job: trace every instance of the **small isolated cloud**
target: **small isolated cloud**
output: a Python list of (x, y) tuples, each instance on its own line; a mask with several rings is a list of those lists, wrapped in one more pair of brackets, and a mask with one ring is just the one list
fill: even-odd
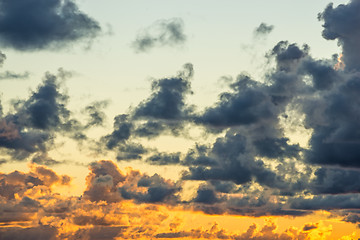
[(256, 37), (265, 36), (269, 34), (273, 31), (274, 27), (273, 25), (269, 25), (265, 23), (261, 23), (254, 31), (254, 34)]
[(1, 73), (0, 74), (0, 80), (6, 80), (21, 79), (25, 79), (29, 78), (30, 74), (29, 72), (17, 73), (10, 71), (6, 71)]
[(132, 45), (136, 52), (144, 52), (148, 51), (153, 48), (157, 47), (168, 46), (180, 46), (184, 44), (187, 38), (184, 32), (184, 24), (182, 19), (176, 18), (165, 20), (160, 20), (156, 22), (152, 25), (141, 32), (136, 38)]
[(72, 0), (68, 0), (64, 1), (60, 0), (13, 0), (9, 1), (5, 0), (0, 0), (0, 45), (4, 47), (9, 47), (24, 51), (30, 51), (42, 49), (56, 49), (65, 47), (74, 42), (85, 39), (90, 40), (96, 37), (102, 29), (98, 22), (79, 10), (77, 4)]

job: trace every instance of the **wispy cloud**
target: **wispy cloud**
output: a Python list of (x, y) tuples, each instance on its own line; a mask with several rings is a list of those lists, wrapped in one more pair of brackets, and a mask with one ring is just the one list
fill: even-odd
[(146, 52), (153, 48), (161, 47), (166, 46), (179, 46), (183, 45), (186, 41), (187, 37), (184, 32), (184, 24), (182, 20), (183, 19), (175, 18), (174, 19), (160, 20), (154, 23), (149, 27), (145, 29), (140, 33), (138, 35), (132, 45), (136, 52)]

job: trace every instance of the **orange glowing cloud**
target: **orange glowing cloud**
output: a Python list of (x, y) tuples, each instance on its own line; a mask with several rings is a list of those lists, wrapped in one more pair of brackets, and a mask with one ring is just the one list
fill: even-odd
[[(52, 186), (59, 185), (68, 186), (72, 178), (65, 175), (60, 175), (48, 168), (32, 164), (28, 173), (16, 171), (8, 174), (0, 174), (0, 239), (97, 239), (238, 239), (263, 239), (290, 239), (299, 240), (332, 239), (333, 226), (322, 221), (306, 222), (296, 227), (290, 225), (284, 230), (279, 231), (276, 217), (262, 219), (251, 217), (242, 220), (235, 216), (218, 216), (214, 222), (214, 215), (210, 216), (200, 212), (194, 212), (188, 207), (176, 201), (180, 188), (177, 183), (164, 179), (157, 175), (150, 176), (129, 168), (126, 173), (122, 173), (115, 163), (109, 161), (99, 161), (88, 166), (90, 171), (87, 177), (87, 187), (82, 196), (63, 196), (53, 191)], [(246, 221), (247, 225), (235, 227), (225, 223), (225, 217), (233, 224)], [(150, 191), (154, 191), (163, 197), (154, 199)], [(342, 235), (343, 239), (354, 239), (354, 234)], [(262, 226), (257, 223), (266, 222)], [(127, 192), (121, 192), (123, 187)]]

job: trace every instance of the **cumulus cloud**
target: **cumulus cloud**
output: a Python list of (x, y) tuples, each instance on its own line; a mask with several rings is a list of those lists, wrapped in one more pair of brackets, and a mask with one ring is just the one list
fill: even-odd
[(192, 64), (184, 64), (184, 71), (180, 72), (177, 77), (171, 78), (167, 78), (153, 81), (151, 86), (152, 90), (152, 95), (146, 100), (139, 104), (134, 113), (135, 118), (152, 118), (168, 120), (182, 119), (186, 117), (192, 109), (185, 105), (185, 96), (188, 94), (192, 94), (190, 80), (193, 75), (193, 68)]
[(172, 19), (164, 20), (160, 20), (156, 22), (151, 26), (145, 29), (140, 33), (138, 35), (132, 45), (136, 52), (146, 52), (153, 48), (158, 47), (169, 46), (173, 47), (174, 46), (180, 46), (184, 44), (187, 38), (184, 32), (184, 24), (181, 18), (174, 18)]
[[(31, 51), (43, 49), (54, 49), (63, 48), (79, 40), (90, 40), (96, 37), (100, 33), (101, 28), (98, 22), (79, 10), (77, 4), (71, 0), (62, 1), (58, 0), (46, 1), (48, 0), (34, 0), (28, 1), (18, 0), (10, 1), (2, 0), (0, 3), (0, 45), (17, 49), (23, 51)], [(27, 10), (32, 8), (32, 12)]]
[[(184, 65), (182, 70), (177, 73), (175, 77), (161, 79), (152, 81), (152, 91), (151, 95), (136, 106), (127, 114), (119, 114), (114, 119), (113, 129), (111, 133), (100, 138), (100, 150), (105, 151), (111, 150), (116, 152), (117, 156), (117, 160), (128, 160), (141, 159), (144, 154), (149, 153), (149, 149), (145, 148), (141, 143), (135, 140), (140, 137), (150, 139), (158, 137), (163, 134), (176, 135), (185, 135), (184, 127), (187, 122), (191, 121), (191, 117), (194, 107), (186, 103), (186, 96), (192, 94), (190, 81), (194, 74), (192, 64), (188, 63)], [(154, 163), (157, 161), (151, 161)]]
[(56, 140), (59, 135), (73, 139), (79, 143), (83, 142), (87, 139), (86, 131), (94, 127), (101, 125), (105, 117), (100, 108), (106, 107), (106, 102), (98, 102), (86, 107), (83, 114), (88, 115), (87, 123), (82, 123), (68, 107), (70, 97), (67, 93), (64, 83), (67, 78), (71, 77), (71, 73), (60, 68), (57, 74), (46, 73), (41, 84), (36, 89), (31, 91), (28, 98), (11, 100), (11, 109), (6, 113), (0, 111), (0, 147), (3, 153), (11, 156), (13, 160), (23, 160), (31, 158), (33, 162), (46, 165), (52, 165), (66, 162), (53, 159), (47, 152), (56, 146)]
[(346, 70), (359, 70), (359, 61), (360, 49), (358, 43), (360, 36), (360, 32), (359, 28), (360, 24), (360, 20), (358, 17), (358, 12), (360, 9), (360, 2), (357, 0), (353, 0), (346, 4), (341, 4), (334, 8), (333, 4), (329, 4), (322, 13), (319, 14), (318, 18), (325, 23), (323, 25), (324, 29), (322, 33), (324, 38), (329, 40), (333, 40), (337, 39), (339, 44), (342, 46), (343, 54), (343, 58)]

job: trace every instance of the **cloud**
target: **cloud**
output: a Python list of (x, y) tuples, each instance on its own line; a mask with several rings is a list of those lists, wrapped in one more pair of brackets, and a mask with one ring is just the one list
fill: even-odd
[[(29, 77), (30, 73), (28, 72), (21, 73), (17, 73), (10, 71), (6, 71), (1, 73), (0, 74), (0, 80), (23, 79), (27, 79)], [(0, 67), (2, 67), (4, 63), (7, 58), (7, 57), (4, 53), (0, 51)]]
[(0, 80), (19, 79), (25, 79), (29, 78), (30, 74), (29, 72), (20, 73), (16, 73), (11, 71), (6, 71), (1, 73), (0, 74)]
[[(66, 47), (75, 42), (81, 40), (91, 40), (97, 36), (100, 32), (101, 28), (97, 21), (85, 14), (81, 12), (75, 2), (71, 0), (62, 1), (58, 0), (46, 1), (48, 0), (34, 0), (28, 1), (18, 0), (10, 1), (2, 0), (0, 3), (0, 45), (17, 49), (23, 51), (30, 51), (46, 49), (57, 49)], [(31, 13), (27, 9), (32, 9)]]
[(259, 84), (248, 76), (244, 75), (239, 75), (235, 83), (230, 85), (233, 91), (222, 93), (218, 102), (214, 107), (208, 107), (205, 111), (197, 120), (198, 123), (205, 124), (216, 127), (228, 127), (240, 125), (246, 125), (260, 121), (262, 119), (266, 119), (273, 118), (275, 106), (271, 103), (271, 99), (265, 94), (261, 88), (255, 87)]
[(203, 185), (198, 188), (196, 197), (192, 200), (192, 201), (196, 203), (212, 204), (226, 200), (224, 199), (219, 198), (214, 190), (208, 187), (208, 186)]
[(26, 228), (16, 227), (9, 227), (1, 228), (0, 231), (0, 240), (20, 239), (24, 239), (35, 240), (39, 239), (50, 240), (56, 239), (57, 233), (58, 235), (57, 229), (49, 226), (41, 226), (37, 227), (32, 227)]
[[(23, 239), (26, 234), (29, 239), (76, 239), (85, 237), (89, 238), (106, 239), (122, 238), (126, 239), (175, 238), (248, 239), (305, 239), (310, 236), (318, 240), (321, 233), (327, 235), (329, 230), (320, 223), (307, 223), (299, 229), (292, 227), (283, 232), (278, 232), (275, 224), (269, 220), (261, 229), (254, 224), (243, 232), (231, 232), (214, 224), (208, 228), (185, 227), (178, 215), (180, 211), (187, 211), (191, 218), (199, 216), (198, 212), (191, 215), (191, 210), (201, 210), (210, 214), (221, 214), (226, 212), (230, 214), (255, 215), (259, 214), (259, 206), (265, 206), (269, 207), (268, 211), (262, 213), (262, 215), (276, 214), (281, 215), (285, 214), (286, 210), (281, 211), (276, 203), (271, 201), (264, 193), (254, 195), (252, 199), (245, 196), (242, 191), (238, 196), (227, 199), (220, 194), (210, 185), (201, 185), (190, 210), (188, 202), (179, 201), (178, 195), (182, 188), (176, 183), (165, 179), (156, 174), (150, 176), (131, 169), (124, 173), (112, 161), (98, 161), (89, 166), (90, 171), (86, 180), (87, 188), (81, 197), (69, 196), (54, 192), (53, 186), (60, 185), (64, 186), (68, 185), (71, 178), (66, 175), (60, 175), (46, 167), (32, 164), (28, 173), (16, 171), (8, 174), (0, 174), (0, 222), (3, 226), (0, 230), (0, 239)], [(351, 202), (355, 205), (358, 200), (355, 195), (334, 196), (329, 195), (337, 205), (344, 206)], [(345, 221), (357, 222), (356, 212), (346, 212), (341, 214)], [(309, 207), (311, 199), (298, 199), (294, 200), (293, 205)], [(308, 202), (303, 205), (295, 205), (304, 200)], [(228, 206), (228, 210), (224, 212), (224, 205)], [(312, 208), (319, 206), (315, 204)]]
[(91, 172), (87, 178), (87, 188), (84, 193), (84, 197), (92, 201), (118, 202), (124, 200), (134, 200), (137, 202), (162, 203), (175, 203), (179, 200), (176, 194), (182, 189), (177, 184), (163, 178), (156, 174), (151, 176), (132, 170), (125, 174), (120, 171), (115, 164), (110, 161), (101, 161), (91, 164), (90, 167)]
[(4, 53), (0, 51), (0, 67), (2, 67), (7, 57)]
[[(333, 19), (343, 18), (338, 24), (343, 23), (347, 17), (351, 20), (353, 16), (349, 6), (357, 9), (358, 3), (354, 1), (334, 8), (330, 4), (320, 17), (324, 22), (325, 38), (339, 38), (346, 61), (346, 69), (336, 69), (334, 59), (315, 59), (311, 55), (309, 46), (280, 41), (265, 55), (271, 66), (267, 71), (263, 79), (257, 80), (246, 74), (240, 74), (235, 78), (228, 78), (229, 89), (220, 93), (218, 101), (202, 110), (198, 110), (186, 100), (192, 94), (191, 83), (194, 73), (192, 64), (186, 64), (175, 76), (152, 80), (151, 94), (124, 114), (115, 115), (113, 129), (97, 142), (101, 151), (114, 151), (118, 161), (142, 160), (146, 163), (159, 166), (176, 165), (187, 168), (179, 181), (168, 180), (157, 174), (150, 175), (131, 169), (122, 172), (114, 162), (104, 160), (92, 163), (89, 167), (90, 172), (86, 179), (86, 189), (81, 197), (64, 197), (51, 193), (54, 184), (66, 185), (71, 179), (56, 174), (47, 168), (32, 165), (31, 173), (16, 172), (0, 175), (0, 201), (7, 209), (0, 220), (10, 224), (17, 220), (28, 223), (37, 217), (42, 218), (41, 226), (54, 226), (58, 222), (76, 225), (70, 237), (87, 236), (98, 236), (109, 230), (109, 238), (120, 237), (136, 238), (143, 235), (160, 238), (176, 238), (196, 236), (225, 237), (235, 237), (219, 231), (188, 230), (159, 231), (152, 227), (134, 226), (122, 218), (116, 218), (125, 211), (127, 203), (157, 209), (166, 206), (185, 208), (210, 214), (228, 214), (252, 216), (287, 215), (297, 216), (308, 214), (316, 210), (342, 210), (347, 214), (343, 221), (356, 222), (357, 218), (348, 212), (360, 209), (359, 202), (360, 191), (359, 178), (360, 135), (359, 131), (360, 79), (356, 64), (349, 63), (354, 56), (347, 49), (357, 37), (355, 32), (349, 32), (349, 36), (341, 35)], [(85, 123), (78, 120), (68, 108), (69, 97), (62, 85), (67, 72), (61, 70), (58, 74), (46, 74), (41, 84), (25, 99), (12, 100), (12, 110), (7, 113), (0, 112), (0, 147), (14, 159), (30, 159), (34, 163), (49, 165), (64, 163), (51, 157), (48, 151), (54, 148), (57, 136), (63, 136), (83, 142), (88, 139), (86, 131), (94, 127), (103, 127), (106, 116), (103, 110), (107, 105), (107, 101), (98, 101), (86, 106), (82, 113), (86, 115)], [(167, 135), (187, 137), (187, 128), (197, 127), (215, 139), (212, 143), (204, 144), (202, 139), (196, 139), (197, 143), (185, 153), (176, 152), (170, 153), (144, 147), (142, 137), (147, 140)], [(283, 121), (299, 117), (296, 127), (310, 129), (308, 149), (293, 142)], [(165, 44), (183, 31), (176, 32), (176, 21), (160, 24), (167, 32), (141, 47), (143, 51), (160, 43)], [(190, 181), (196, 181), (200, 185), (187, 200), (182, 200), (183, 186)], [(283, 237), (274, 233), (273, 226), (268, 226), (260, 236), (274, 239)], [(318, 230), (318, 224), (304, 225), (302, 233)], [(250, 228), (247, 240), (257, 236)], [(270, 27), (265, 25), (262, 31), (266, 34)], [(0, 54), (0, 63), (7, 57)]]
[(293, 199), (291, 202), (291, 207), (295, 209), (314, 210), (318, 210), (320, 209), (325, 210), (348, 209), (359, 209), (360, 207), (359, 202), (360, 194), (357, 193), (353, 194), (349, 194), (333, 195), (324, 195), (314, 196), (310, 198), (305, 198), (301, 197)]
[(114, 118), (114, 129), (112, 133), (103, 137), (103, 141), (105, 142), (108, 149), (112, 149), (120, 143), (121, 143), (130, 138), (131, 133), (132, 123), (128, 121), (128, 115), (122, 114), (124, 115), (119, 115)]
[(319, 14), (318, 18), (325, 23), (323, 25), (324, 29), (322, 33), (324, 38), (329, 40), (333, 40), (337, 39), (339, 44), (342, 46), (343, 54), (343, 58), (346, 70), (360, 70), (359, 60), (360, 50), (358, 43), (360, 39), (360, 32), (359, 28), (360, 24), (360, 20), (358, 17), (358, 12), (360, 9), (360, 2), (357, 0), (353, 0), (346, 4), (341, 4), (334, 9), (333, 4), (329, 4), (322, 13)]
[(144, 154), (150, 152), (144, 146), (136, 141), (138, 137), (151, 139), (152, 138), (158, 137), (162, 134), (168, 134), (177, 136), (181, 134), (185, 135), (184, 126), (188, 121), (191, 121), (191, 115), (193, 111), (193, 106), (188, 105), (185, 100), (187, 95), (192, 94), (190, 81), (193, 76), (193, 68), (192, 64), (188, 63), (184, 65), (182, 70), (178, 72), (176, 77), (160, 79), (152, 81), (152, 93), (149, 97), (138, 104), (137, 106), (130, 110), (128, 114), (119, 114), (114, 119), (113, 132), (100, 138), (100, 151), (104, 151), (111, 150), (117, 152), (117, 160), (128, 160), (141, 159)]
[(360, 136), (357, 132), (352, 130), (359, 128), (357, 120), (358, 110), (356, 106), (360, 103), (359, 92), (359, 86), (360, 78), (356, 76), (339, 78), (336, 88), (331, 91), (326, 92), (319, 97), (308, 98), (302, 105), (302, 109), (305, 114), (305, 126), (314, 129), (310, 141), (311, 148), (306, 154), (307, 160), (312, 163), (330, 165), (335, 165), (359, 167), (358, 157), (360, 153), (358, 148)]
[(184, 71), (180, 72), (177, 77), (171, 78), (166, 78), (158, 80), (153, 81), (151, 86), (152, 90), (152, 94), (149, 98), (138, 105), (134, 112), (134, 118), (151, 118), (167, 120), (171, 120), (182, 119), (186, 117), (192, 109), (186, 106), (185, 101), (185, 96), (188, 94), (192, 94), (190, 80), (193, 75), (193, 68), (192, 64), (184, 64)]
[(318, 224), (307, 224), (303, 227), (303, 231), (309, 231), (315, 229), (319, 228), (318, 227)]
[(181, 18), (174, 18), (172, 19), (164, 20), (160, 20), (154, 23), (149, 27), (145, 29), (140, 33), (138, 35), (132, 45), (136, 52), (146, 52), (153, 48), (158, 47), (169, 46), (173, 47), (174, 46), (180, 46), (184, 44), (187, 38), (184, 32), (184, 24)]
[(106, 101), (95, 102), (92, 106), (87, 106), (82, 114), (88, 115), (87, 123), (83, 123), (75, 117), (73, 112), (68, 107), (70, 96), (69, 96), (64, 85), (65, 80), (71, 77), (71, 73), (60, 68), (57, 74), (46, 73), (41, 84), (36, 89), (31, 91), (29, 97), (24, 99), (12, 99), (10, 109), (7, 113), (2, 112), (2, 107), (0, 107), (0, 147), (3, 154), (10, 155), (13, 160), (24, 160), (31, 157), (34, 163), (49, 165), (62, 163), (66, 162), (56, 160), (49, 156), (48, 151), (54, 148), (57, 143), (56, 139), (61, 136), (75, 140), (79, 144), (84, 143), (84, 140), (89, 140), (85, 132), (92, 128), (101, 125), (105, 116), (100, 109), (106, 106)]
[(107, 101), (98, 101), (94, 102), (85, 107), (86, 108), (82, 111), (88, 115), (88, 121), (86, 125), (85, 124), (85, 128), (89, 128), (95, 126), (103, 126), (106, 118), (105, 112), (104, 114), (103, 109), (107, 107), (109, 102)]
[(192, 229), (187, 231), (165, 232), (156, 234), (154, 238), (165, 239), (182, 239), (186, 238), (195, 239), (225, 239), (248, 240), (254, 240), (259, 239), (266, 240), (295, 239), (310, 239), (310, 236), (320, 237), (324, 235), (329, 236), (328, 232), (318, 233), (316, 229), (312, 229), (300, 231), (295, 228), (290, 228), (282, 233), (276, 233), (277, 226), (273, 222), (269, 222), (260, 229), (254, 224), (249, 226), (249, 227), (244, 233), (238, 234), (231, 233), (222, 228), (219, 228), (217, 223), (213, 224), (210, 229), (204, 229), (200, 228), (196, 229)]
[(164, 153), (160, 152), (154, 154), (149, 157), (148, 157), (146, 161), (154, 165), (164, 165), (179, 164), (180, 162), (180, 152), (171, 154), (169, 153)]
[(1, 186), (0, 196), (1, 197), (7, 200), (12, 200), (16, 198), (16, 196), (26, 196), (27, 193), (29, 193), (29, 190), (40, 188), (43, 186), (46, 188), (50, 188), (54, 185), (67, 185), (71, 182), (71, 177), (64, 175), (59, 175), (50, 169), (39, 165), (33, 164), (29, 173), (24, 173), (17, 171), (12, 172), (8, 174), (0, 173)]
[(254, 35), (258, 37), (260, 36), (264, 36), (269, 34), (273, 31), (274, 27), (273, 25), (269, 25), (265, 23), (261, 23), (254, 31)]
[(73, 125), (77, 124), (76, 120), (72, 120), (70, 117), (71, 112), (66, 107), (68, 96), (60, 92), (60, 85), (59, 81), (60, 75), (57, 76), (47, 73), (42, 84), (38, 88), (37, 90), (32, 92), (30, 97), (25, 100), (17, 100), (14, 104), (15, 112), (5, 115), (1, 120), (1, 135), (0, 146), (17, 152), (12, 155), (20, 159), (26, 158), (31, 154), (37, 152), (46, 152), (49, 147), (53, 144), (53, 140), (54, 132), (58, 132), (69, 133), (74, 131)]
[(36, 164), (49, 166), (54, 165), (65, 163), (64, 161), (59, 161), (52, 158), (46, 153), (36, 153), (31, 160), (31, 162)]
[(316, 194), (334, 194), (355, 193), (360, 193), (360, 187), (357, 180), (359, 177), (359, 171), (357, 170), (333, 168), (320, 168), (314, 172), (315, 177), (310, 184), (310, 189)]

